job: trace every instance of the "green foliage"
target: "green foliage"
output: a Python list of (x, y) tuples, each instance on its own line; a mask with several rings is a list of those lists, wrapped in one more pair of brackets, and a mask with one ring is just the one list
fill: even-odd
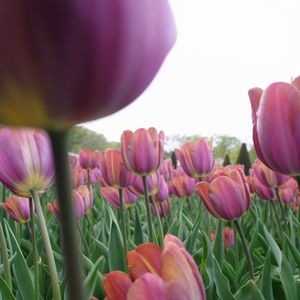
[(228, 153), (226, 153), (224, 160), (222, 165), (225, 166), (232, 164), (231, 163), (230, 158)]
[(73, 152), (78, 153), (80, 149), (84, 149), (87, 148), (87, 149), (103, 151), (108, 148), (113, 148), (118, 149), (119, 147), (119, 143), (117, 142), (108, 142), (103, 134), (95, 132), (91, 130), (81, 126), (76, 126), (71, 129), (69, 136), (69, 143), (70, 151)]

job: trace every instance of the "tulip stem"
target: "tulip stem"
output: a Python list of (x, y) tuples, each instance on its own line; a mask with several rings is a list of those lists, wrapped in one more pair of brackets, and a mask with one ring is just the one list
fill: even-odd
[(160, 243), (158, 243), (162, 246), (164, 238), (164, 233), (161, 220), (158, 209), (157, 208), (157, 207), (154, 202), (152, 196), (149, 197), (149, 198), (151, 202), (152, 206), (154, 209), (156, 215), (159, 228), (160, 236), (161, 240), (160, 238)]
[(75, 213), (73, 203), (70, 170), (68, 155), (67, 138), (67, 131), (63, 132), (50, 131), (49, 134), (51, 139), (56, 170), (56, 186), (61, 215), (60, 222), (63, 238), (64, 253), (66, 265), (66, 272), (68, 283), (68, 287), (69, 299), (76, 300), (84, 300), (83, 275), (81, 261), (81, 257), (76, 228)]
[(30, 226), (31, 236), (33, 251), (34, 269), (34, 273), (35, 299), (38, 300), (39, 300), (39, 258), (37, 246), (35, 231), (34, 224), (34, 217), (33, 204), (33, 200), (30, 196), (29, 200), (30, 214)]
[(146, 211), (147, 215), (148, 229), (149, 237), (148, 235), (149, 242), (153, 243), (154, 242), (153, 231), (151, 217), (150, 209), (150, 205), (148, 195), (146, 180), (146, 175), (144, 175), (142, 176), (144, 191), (145, 199)]
[(283, 229), (284, 231), (287, 230), (287, 218), (286, 214), (284, 210), (284, 208), (281, 201), (279, 193), (278, 188), (275, 188), (276, 194), (279, 204), (281, 210), (281, 214), (282, 218), (284, 221), (283, 225), (284, 223)]
[(235, 220), (233, 221), (238, 232), (242, 243), (243, 248), (245, 253), (248, 266), (250, 277), (251, 279), (255, 281), (255, 279), (253, 265), (249, 250), (246, 239), (244, 235), (243, 231), (238, 221), (239, 220)]
[(281, 223), (280, 218), (275, 206), (274, 201), (275, 200), (270, 200), (271, 204), (275, 214), (278, 225), (278, 228), (280, 233), (282, 244), (283, 249), (284, 247), (285, 241), (283, 233), (284, 231)]
[(123, 241), (123, 248), (124, 260), (126, 263), (127, 259), (127, 253), (128, 249), (127, 240), (126, 228), (125, 221), (124, 209), (123, 196), (123, 189), (121, 188), (119, 188), (119, 197), (120, 209), (121, 225), (121, 229)]
[(61, 300), (61, 296), (57, 272), (51, 244), (47, 229), (47, 227), (43, 213), (38, 193), (36, 190), (32, 190), (32, 195), (35, 205), (35, 207), (39, 221), (41, 231), (43, 239), (48, 262), (49, 273), (52, 287), (53, 295), (53, 299), (56, 300)]
[(11, 275), (10, 264), (8, 254), (7, 245), (6, 243), (2, 225), (1, 221), (0, 224), (0, 247), (2, 260), (3, 264), (5, 281), (10, 290), (12, 291), (12, 282)]
[[(169, 224), (167, 216), (163, 205), (160, 203), (160, 207), (162, 211), (163, 216), (165, 220), (165, 223), (167, 227), (167, 232), (169, 228)], [(169, 209), (170, 211), (170, 208)]]

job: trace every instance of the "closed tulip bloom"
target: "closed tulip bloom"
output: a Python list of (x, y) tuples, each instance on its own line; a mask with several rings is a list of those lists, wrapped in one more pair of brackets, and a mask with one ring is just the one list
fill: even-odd
[(154, 214), (156, 209), (158, 213), (161, 218), (168, 215), (170, 211), (170, 205), (172, 201), (170, 198), (168, 201), (166, 200), (162, 202), (156, 201), (154, 203), (155, 207), (152, 206), (152, 210)]
[(262, 92), (261, 96), (254, 97), (250, 90), (249, 95), (252, 106), (252, 113), (254, 117), (253, 139), (256, 151), (258, 156), (268, 167), (277, 172), (290, 175), (296, 175), (300, 174), (300, 146), (299, 142), (300, 128), (298, 117), (300, 113), (300, 91), (299, 78), (296, 78), (291, 84), (282, 82), (276, 82), (271, 84)]
[(83, 0), (70, 1), (60, 0), (31, 1), (3, 0), (0, 5), (0, 99), (1, 103), (0, 122), (5, 124), (52, 129), (59, 129), (108, 115), (121, 109), (138, 97), (147, 87), (155, 76), (176, 39), (174, 20), (167, 0), (117, 1), (92, 1), (88, 4)]
[[(228, 227), (224, 227), (223, 232), (223, 240), (224, 248), (226, 249), (233, 245), (234, 243), (234, 230), (232, 228)], [(216, 236), (216, 231), (214, 228), (211, 233), (211, 240), (214, 241)]]
[(163, 176), (161, 174), (160, 177), (158, 189), (157, 193), (154, 196), (154, 200), (157, 201), (162, 202), (169, 198), (169, 191), (168, 186)]
[(191, 141), (186, 143), (182, 145), (181, 149), (176, 149), (175, 151), (176, 157), (179, 161), (186, 174), (194, 178), (200, 178), (210, 173), (213, 167), (214, 163), (213, 153), (212, 149), (204, 139), (195, 142)]
[(81, 149), (79, 153), (79, 163), (81, 168), (84, 169), (89, 170), (93, 169), (97, 166), (98, 162), (97, 161), (98, 157), (97, 152), (89, 149)]
[(247, 177), (247, 181), (249, 185), (250, 191), (258, 196), (264, 200), (274, 200), (276, 196), (276, 192), (275, 189), (265, 185), (261, 183), (261, 182), (253, 173), (253, 169), (250, 169), (250, 176)]
[(15, 196), (11, 196), (6, 199), (6, 202), (1, 204), (1, 207), (16, 221), (20, 223), (25, 223), (30, 221), (30, 212), (29, 199), (27, 198)]
[(180, 198), (184, 198), (188, 197), (192, 195), (195, 189), (195, 183), (196, 185), (195, 179), (184, 174), (185, 175), (176, 176), (171, 180), (172, 188), (172, 192), (175, 196)]
[(114, 271), (103, 275), (103, 287), (105, 291), (106, 295), (106, 296), (105, 300), (126, 300), (128, 291), (132, 284), (130, 277), (126, 274), (120, 271)]
[(77, 186), (76, 190), (80, 195), (82, 197), (85, 207), (85, 212), (90, 211), (93, 207), (94, 203), (93, 190), (91, 186), (89, 188), (85, 185), (82, 185), (78, 187)]
[(174, 170), (171, 159), (166, 159), (164, 160), (163, 160), (160, 166), (159, 171), (164, 178), (166, 182), (167, 182), (173, 178), (172, 174)]
[(40, 193), (44, 192), (54, 183), (54, 168), (52, 158), (52, 153), (50, 143), (47, 135), (44, 131), (32, 129), (26, 129), (8, 128), (2, 127), (0, 130), (0, 181), (15, 194), (22, 197), (32, 197), (32, 190), (35, 190)]
[(107, 149), (103, 154), (99, 160), (99, 165), (101, 173), (106, 183), (110, 186), (116, 188), (122, 188), (130, 186), (135, 180), (135, 176), (131, 173), (128, 170), (124, 164), (120, 151), (113, 149)]
[[(73, 197), (74, 205), (75, 215), (77, 219), (81, 219), (85, 214), (86, 210), (86, 204), (83, 198), (79, 192), (75, 190), (73, 190)], [(47, 206), (48, 209), (51, 213), (54, 216), (58, 219), (60, 219), (60, 209), (59, 202), (56, 198), (52, 203), (48, 203)]]
[(149, 175), (153, 173), (159, 169), (161, 162), (163, 158), (164, 150), (164, 134), (161, 130), (159, 134), (155, 128), (152, 127), (148, 129), (140, 128), (134, 132), (127, 130), (122, 133), (121, 140), (121, 151), (124, 162), (129, 171), (136, 175), (140, 175), (142, 176)]
[[(118, 189), (109, 186), (105, 186), (100, 188), (100, 191), (105, 200), (109, 203), (114, 207), (116, 208), (120, 208), (119, 192)], [(122, 193), (123, 197), (123, 204), (125, 208), (131, 207), (138, 199), (138, 196), (131, 192), (129, 188), (124, 188)]]
[[(152, 174), (147, 176), (146, 181), (147, 189), (148, 191), (148, 195), (151, 196), (155, 195), (158, 191), (160, 183), (160, 175), (157, 171), (156, 173), (152, 173)], [(144, 197), (144, 190), (142, 177), (139, 176), (138, 175), (132, 185), (129, 188), (131, 191), (140, 197)]]
[(219, 172), (213, 178), (210, 183), (206, 182), (201, 182), (197, 183), (196, 187), (197, 191), (201, 197), (206, 207), (210, 212), (213, 215), (217, 218), (227, 220), (233, 220), (240, 217), (249, 209), (250, 205), (250, 193), (246, 178), (244, 174), (239, 168), (235, 170), (230, 170), (226, 175), (226, 172)]
[(299, 190), (297, 181), (293, 178), (290, 178), (289, 180), (282, 184), (279, 188), (279, 196), (281, 201), (286, 204), (290, 204), (296, 199), (298, 194), (299, 194)]
[(81, 185), (84, 185), (87, 181), (87, 172), (86, 170), (81, 168), (81, 167), (78, 166), (71, 169), (71, 173), (72, 181), (73, 185), (75, 188)]
[(272, 188), (276, 188), (283, 184), (285, 182), (290, 179), (290, 176), (285, 175), (274, 171), (267, 167), (263, 162), (258, 159), (256, 159), (253, 164), (252, 166), (253, 174), (259, 179), (261, 183), (267, 186)]

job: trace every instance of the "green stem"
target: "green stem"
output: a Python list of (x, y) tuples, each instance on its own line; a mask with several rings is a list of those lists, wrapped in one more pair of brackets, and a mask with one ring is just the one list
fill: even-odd
[(207, 209), (205, 209), (205, 220), (207, 225), (206, 228), (206, 233), (210, 241), (211, 231), (211, 222), (210, 215)]
[(8, 254), (7, 245), (5, 239), (4, 233), (3, 231), (2, 224), (0, 221), (0, 247), (3, 265), (4, 271), (4, 275), (6, 283), (10, 290), (12, 290), (12, 281), (11, 277), (10, 264)]
[(30, 227), (31, 237), (33, 249), (34, 270), (34, 277), (35, 295), (35, 299), (38, 300), (39, 300), (39, 258), (37, 246), (35, 231), (34, 224), (34, 217), (33, 206), (33, 202), (32, 198), (29, 198), (30, 214)]
[(143, 176), (142, 176), (144, 191), (145, 201), (147, 217), (148, 228), (149, 238), (148, 236), (149, 242), (154, 242), (153, 231), (151, 218), (150, 205), (148, 195), (146, 180), (146, 175), (145, 175)]
[(163, 215), (164, 218), (167, 226), (167, 232), (169, 228), (169, 224), (167, 216), (163, 205), (160, 203), (160, 207), (162, 211)]
[(53, 297), (54, 300), (61, 300), (61, 297), (59, 284), (56, 267), (51, 244), (47, 229), (47, 227), (40, 202), (39, 196), (36, 190), (32, 190), (32, 195), (35, 205), (35, 207), (39, 221), (41, 231), (44, 243), (46, 253), (48, 262), (49, 273), (52, 287)]
[(69, 299), (76, 300), (84, 300), (83, 275), (81, 261), (81, 257), (78, 240), (76, 229), (76, 224), (73, 203), (70, 170), (68, 155), (67, 138), (67, 132), (55, 132), (53, 131), (49, 133), (52, 144), (56, 174), (56, 186), (60, 209), (61, 218), (60, 222), (63, 238), (64, 254), (66, 265), (66, 272), (68, 283), (68, 289)]
[(119, 190), (119, 197), (120, 209), (121, 225), (121, 229), (123, 241), (123, 245), (124, 249), (123, 248), (124, 259), (125, 263), (127, 260), (127, 254), (128, 250), (127, 239), (126, 229), (125, 220), (124, 210), (123, 199), (123, 191), (120, 187)]
[(159, 212), (156, 205), (155, 205), (152, 197), (150, 196), (149, 198), (152, 205), (154, 209), (157, 219), (157, 220), (159, 227), (160, 236), (161, 240), (160, 241), (160, 245), (162, 246), (164, 238), (164, 234), (161, 220), (159, 213)]
[(285, 241), (283, 233), (284, 233), (284, 232), (280, 219), (279, 215), (275, 206), (274, 200), (270, 200), (272, 207), (274, 211), (278, 226), (278, 228), (280, 233), (282, 244), (283, 249), (284, 247)]
[(239, 220), (235, 220), (233, 221), (238, 232), (242, 243), (243, 248), (245, 253), (248, 266), (250, 277), (251, 279), (255, 281), (253, 265), (249, 250), (246, 239), (245, 238), (243, 231), (238, 221)]
[(81, 226), (80, 228), (80, 224), (78, 221), (77, 226), (78, 230), (80, 234), (82, 245), (83, 243), (83, 247), (85, 251), (86, 256), (88, 256), (89, 253), (88, 252), (89, 247), (88, 246), (85, 236), (82, 231)]
[(283, 230), (285, 231), (287, 228), (287, 217), (285, 213), (284, 208), (281, 201), (278, 188), (275, 188), (276, 194), (279, 204), (281, 211), (281, 215), (284, 222)]
[(91, 229), (93, 237), (96, 239), (97, 239), (96, 236), (96, 234), (92, 223), (90, 217), (90, 212), (87, 212), (85, 216), (85, 217), (87, 220), (88, 224)]

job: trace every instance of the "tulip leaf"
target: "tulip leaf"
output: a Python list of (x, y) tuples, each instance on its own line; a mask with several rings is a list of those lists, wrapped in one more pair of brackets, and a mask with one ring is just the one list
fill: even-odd
[(118, 270), (123, 271), (125, 271), (125, 262), (124, 253), (123, 248), (124, 250), (121, 234), (119, 227), (115, 221), (114, 218), (111, 225), (110, 232), (108, 246), (108, 260), (109, 270), (112, 271)]
[(273, 300), (272, 280), (271, 273), (271, 251), (269, 248), (267, 255), (265, 259), (265, 264), (264, 262), (261, 278), (261, 289), (264, 296), (266, 300)]
[(18, 253), (12, 266), (17, 285), (19, 289), (21, 295), (23, 299), (34, 299), (34, 294), (35, 296), (33, 284), (30, 274), (30, 272), (25, 259), (20, 248), (14, 235), (7, 221), (4, 219), (5, 227), (7, 234), (8, 245), (11, 253)]
[(228, 280), (222, 272), (217, 260), (214, 256), (213, 258), (213, 265), (215, 282), (217, 293), (219, 297), (219, 299), (228, 300), (234, 300), (234, 298), (232, 293), (230, 289), (229, 281)]
[(284, 234), (287, 242), (287, 244), (294, 259), (298, 267), (299, 270), (300, 268), (300, 254), (296, 247), (294, 245), (290, 240), (287, 235)]
[(218, 224), (215, 238), (213, 248), (213, 253), (219, 264), (222, 269), (223, 266), (224, 255), (224, 251), (223, 232), (223, 222), (222, 220), (218, 220)]
[(3, 300), (14, 300), (16, 299), (14, 295), (13, 295), (11, 291), (2, 277), (0, 277), (0, 299)]
[(235, 300), (265, 300), (265, 299), (262, 293), (256, 284), (253, 280), (250, 280), (238, 290), (234, 297)]
[(185, 246), (189, 253), (193, 253), (194, 248), (197, 236), (198, 236), (200, 224), (201, 214), (199, 211), (199, 217), (198, 215), (197, 219), (194, 224), (190, 231), (188, 236), (185, 242)]
[(297, 295), (297, 291), (296, 284), (292, 271), (291, 267), (288, 261), (284, 255), (282, 258), (282, 262), (280, 268), (280, 276), (285, 294), (287, 299), (293, 300), (294, 299), (299, 299)]
[(264, 234), (267, 241), (269, 245), (274, 256), (278, 266), (281, 266), (282, 258), (282, 254), (280, 249), (276, 242), (271, 235), (267, 230), (265, 226), (264, 227)]
[(143, 233), (142, 227), (139, 215), (137, 208), (135, 206), (135, 221), (134, 238), (134, 243), (137, 245), (139, 245), (143, 243), (144, 242)]
[(87, 276), (84, 281), (84, 285), (86, 294), (86, 299), (90, 299), (93, 296), (96, 285), (96, 284), (99, 279), (98, 271), (101, 264), (104, 260), (103, 256), (101, 256), (96, 262), (90, 270)]

